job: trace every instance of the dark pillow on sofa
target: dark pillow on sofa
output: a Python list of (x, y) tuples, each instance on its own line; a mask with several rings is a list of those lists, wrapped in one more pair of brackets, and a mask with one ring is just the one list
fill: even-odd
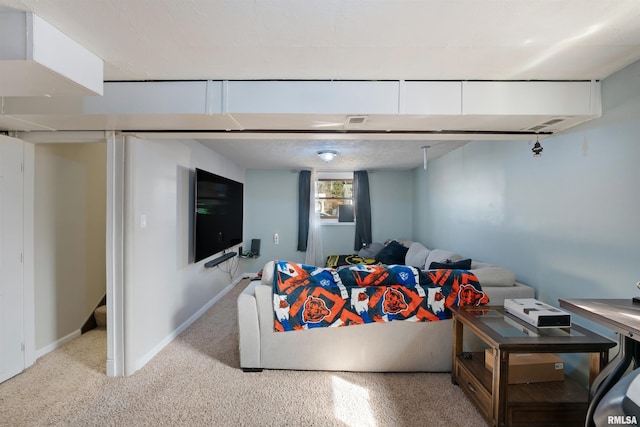
[(375, 258), (375, 257), (378, 253), (378, 252), (384, 248), (384, 244), (377, 242), (373, 242), (367, 246), (362, 248), (358, 253), (358, 257), (359, 256), (363, 258)]
[(464, 259), (453, 262), (441, 263), (437, 262), (433, 262), (430, 264), (429, 269), (452, 269), (469, 270), (471, 267), (472, 259)]
[(396, 241), (392, 241), (376, 254), (375, 258), (378, 262), (389, 265), (397, 264), (404, 265), (405, 261), (405, 257), (407, 252), (409, 248), (408, 248)]

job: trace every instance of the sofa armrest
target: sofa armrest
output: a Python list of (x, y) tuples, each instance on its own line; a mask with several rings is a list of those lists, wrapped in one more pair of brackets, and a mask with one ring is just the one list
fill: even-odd
[(259, 326), (257, 305), (254, 291), (256, 286), (261, 283), (258, 281), (252, 281), (243, 291), (238, 297), (237, 302), (238, 315), (239, 337), (240, 368), (261, 368), (260, 351), (260, 330)]

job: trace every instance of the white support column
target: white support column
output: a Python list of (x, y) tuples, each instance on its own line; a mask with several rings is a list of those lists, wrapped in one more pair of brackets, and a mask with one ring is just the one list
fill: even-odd
[(125, 142), (123, 136), (118, 136), (112, 131), (107, 131), (106, 135), (107, 145), (107, 224), (106, 228), (107, 254), (107, 339), (107, 376), (114, 377), (125, 376), (124, 327), (124, 192), (124, 162)]

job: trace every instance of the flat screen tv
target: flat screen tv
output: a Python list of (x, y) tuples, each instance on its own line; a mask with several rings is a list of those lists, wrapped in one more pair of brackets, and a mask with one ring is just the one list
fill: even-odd
[(195, 173), (195, 212), (194, 231), (195, 263), (210, 256), (242, 243), (243, 239), (243, 184), (239, 182), (196, 168)]

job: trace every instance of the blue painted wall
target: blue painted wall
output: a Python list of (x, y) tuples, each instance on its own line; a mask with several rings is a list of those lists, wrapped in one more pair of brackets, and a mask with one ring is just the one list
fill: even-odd
[[(540, 159), (532, 156), (532, 141), (476, 141), (429, 163), (429, 171), (415, 170), (414, 239), (425, 242), (428, 247), (442, 247), (472, 258), (501, 265), (516, 272), (518, 280), (537, 288), (537, 298), (558, 307), (558, 298), (629, 298), (640, 294), (635, 285), (640, 278), (640, 97), (640, 61), (602, 81), (603, 115), (566, 132), (540, 141), (545, 149)], [(618, 337), (608, 329), (573, 314), (573, 320), (614, 340)], [(569, 370), (575, 369), (585, 358), (567, 358)]]
[[(262, 240), (261, 257), (256, 260), (241, 260), (241, 270), (251, 273), (259, 271), (266, 262), (273, 259), (283, 259), (303, 263), (305, 254), (297, 251), (297, 197), (298, 175), (287, 170), (247, 170), (245, 178), (244, 225), (244, 247), (248, 248), (251, 238), (258, 238)], [(413, 171), (373, 171), (369, 176), (372, 210), (373, 240), (383, 242), (390, 238), (410, 238), (412, 231), (413, 205)], [(326, 225), (322, 227), (323, 251), (325, 255), (338, 253), (343, 254), (354, 253), (354, 225)], [(277, 232), (280, 237), (280, 242), (277, 246), (273, 240), (273, 235)]]
[(371, 203), (372, 207), (372, 237), (374, 242), (383, 242), (389, 239), (398, 238), (411, 239), (413, 231), (413, 208), (414, 180), (412, 171), (375, 171), (369, 174)]
[[(256, 260), (241, 260), (241, 270), (250, 273), (254, 273), (260, 271), (265, 263), (274, 259), (283, 259), (298, 262), (304, 261), (304, 253), (296, 251), (297, 243), (297, 207), (298, 175), (289, 171), (265, 170), (247, 170), (245, 174), (244, 219), (244, 248), (248, 249), (252, 238), (261, 239), (261, 257)], [(279, 233), (280, 243), (276, 245), (273, 238), (275, 233)]]
[(532, 141), (480, 141), (471, 143), (430, 163), (428, 171), (415, 170), (415, 180), (424, 183), (416, 194), (414, 237), (432, 247), (443, 247), (483, 261), (498, 263), (515, 271), (519, 280), (537, 287), (539, 299), (557, 304), (557, 298), (594, 297), (630, 297), (639, 293), (635, 286), (640, 277), (640, 190), (640, 63), (635, 63), (602, 82), (603, 116), (564, 133), (541, 141), (544, 148), (542, 158), (533, 158), (531, 151)]

